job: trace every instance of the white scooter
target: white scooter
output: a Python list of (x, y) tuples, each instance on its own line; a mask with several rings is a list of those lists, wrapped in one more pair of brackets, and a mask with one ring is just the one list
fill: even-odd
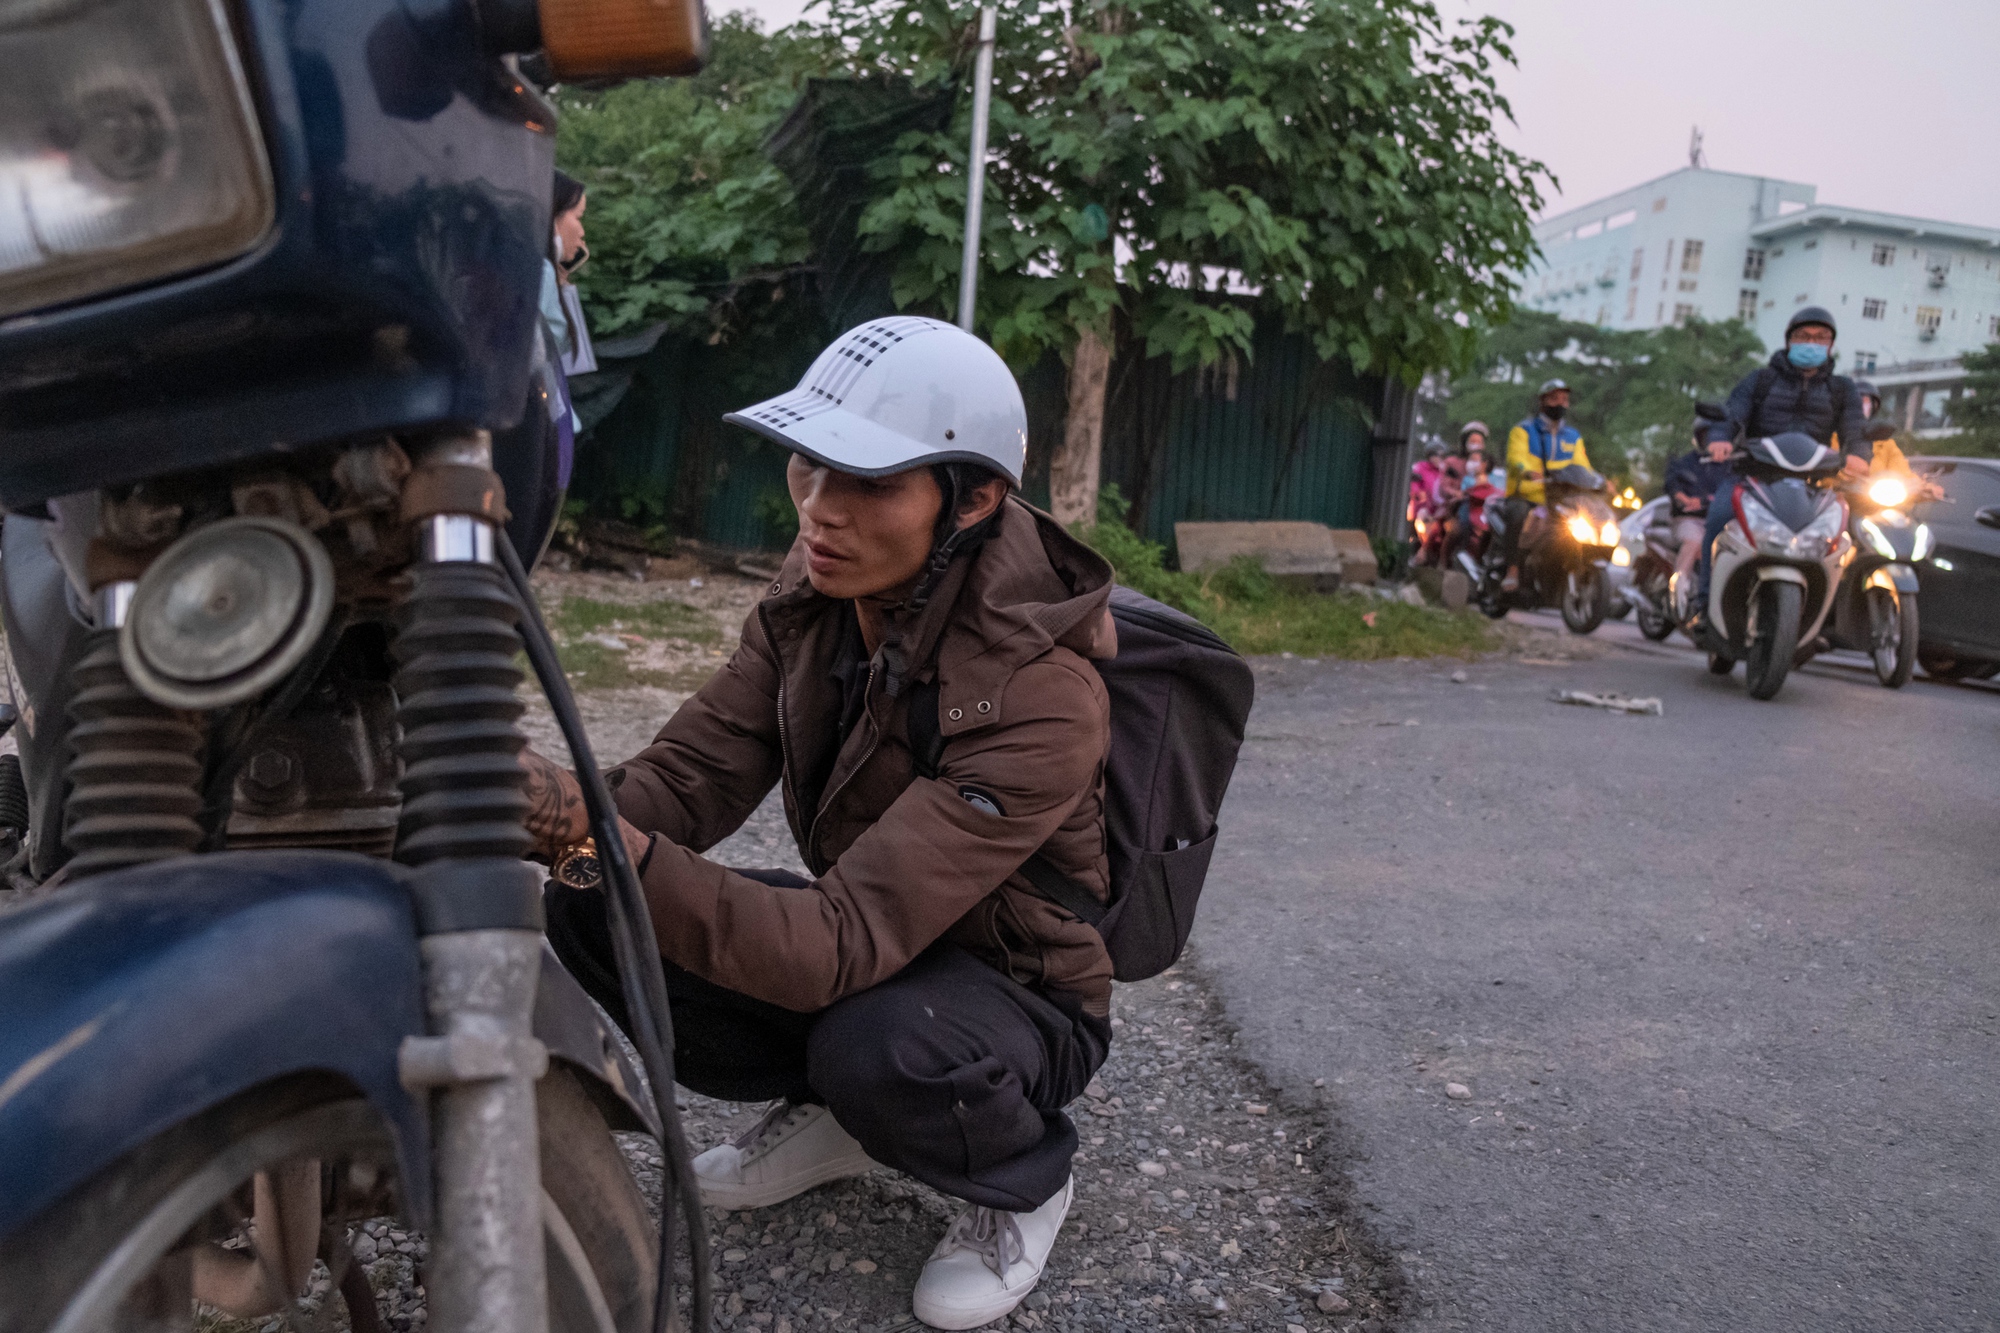
[(1715, 540), (1706, 632), (1701, 645), (1707, 650), (1710, 671), (1728, 674), (1738, 659), (1744, 661), (1750, 696), (1765, 701), (1777, 694), (1800, 655), (1800, 645), (1813, 643), (1833, 604), (1842, 571), (1853, 556), (1845, 499), (1827, 485), (1841, 471), (1842, 455), (1802, 433), (1790, 432), (1747, 442), (1738, 455), (1745, 480), (1736, 493), (1732, 520)]

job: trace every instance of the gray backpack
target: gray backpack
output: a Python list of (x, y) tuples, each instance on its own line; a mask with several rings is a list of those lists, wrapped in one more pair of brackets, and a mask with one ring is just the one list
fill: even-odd
[[(1108, 903), (1067, 877), (1037, 852), (1022, 865), (1022, 873), (1041, 895), (1095, 927), (1104, 939), (1117, 980), (1129, 982), (1154, 977), (1175, 962), (1186, 944), (1214, 846), (1217, 815), (1235, 765), (1255, 690), (1249, 666), (1218, 635), (1183, 613), (1121, 586), (1111, 592), (1110, 607), (1119, 638), (1116, 657), (1095, 663), (1109, 696), (1111, 731), (1105, 798), (1110, 890)], [(938, 718), (938, 686), (935, 681), (912, 686), (908, 718), (910, 743), (920, 775), (935, 778), (944, 746)]]

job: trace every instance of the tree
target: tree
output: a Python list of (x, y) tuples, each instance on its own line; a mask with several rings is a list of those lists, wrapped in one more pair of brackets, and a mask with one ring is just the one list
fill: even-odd
[[(1509, 26), (1491, 17), (1447, 23), (1428, 0), (1001, 0), (978, 326), (1017, 365), (1055, 349), (1071, 363), (1071, 436), (1052, 462), (1058, 516), (1076, 522), (1092, 515), (1106, 366), (1119, 340), (1181, 368), (1248, 354), (1260, 315), (1311, 335), (1320, 355), (1406, 378), (1469, 358), (1481, 327), (1505, 319), (1518, 272), (1534, 253), (1528, 222), (1547, 170), (1497, 141), (1492, 125), (1509, 111), (1491, 71), (1511, 59)], [(948, 130), (908, 134), (882, 169), (885, 191), (860, 223), (871, 245), (898, 253), (894, 292), (898, 304), (952, 311), (959, 275), (970, 98), (964, 96)], [(919, 87), (963, 78), (972, 55), (977, 8), (944, 0), (824, 0), (823, 32), (859, 71), (910, 77)]]
[(1615, 331), (1563, 320), (1551, 314), (1522, 309), (1483, 342), (1469, 371), (1450, 380), (1444, 395), (1446, 438), (1454, 440), (1460, 424), (1483, 419), (1495, 433), (1489, 447), (1503, 446), (1508, 427), (1533, 412), (1540, 383), (1558, 377), (1572, 385), (1572, 417), (1600, 471), (1643, 483), (1659, 481), (1669, 458), (1687, 448), (1697, 401), (1722, 401), (1739, 380), (1763, 363), (1764, 351), (1753, 330), (1739, 321), (1708, 322), (1697, 320), (1649, 331)]
[(665, 320), (675, 331), (707, 338), (729, 313), (732, 286), (754, 275), (773, 275), (811, 260), (810, 244), (787, 182), (762, 148), (768, 135), (792, 107), (807, 76), (823, 69), (829, 56), (819, 41), (794, 29), (767, 36), (751, 16), (730, 12), (712, 25), (712, 61), (701, 74), (685, 79), (632, 81), (601, 93), (565, 91), (559, 93), (558, 162), (587, 185), (586, 222), (593, 258), (577, 279), (597, 334), (614, 334)]
[(1959, 398), (1952, 408), (1953, 424), (1960, 427), (1960, 432), (1938, 450), (1962, 456), (2000, 457), (2000, 341), (1966, 354), (1960, 359), (1967, 373)]

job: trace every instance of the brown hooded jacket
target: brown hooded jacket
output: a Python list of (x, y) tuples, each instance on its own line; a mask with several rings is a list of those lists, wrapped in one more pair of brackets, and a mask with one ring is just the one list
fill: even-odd
[[(852, 628), (849, 604), (818, 594), (806, 579), (803, 546), (794, 546), (777, 581), (747, 621), (738, 652), (661, 730), (653, 744), (610, 774), (621, 814), (653, 837), (642, 876), (663, 956), (714, 983), (797, 1011), (813, 1011), (889, 978), (935, 940), (950, 940), (1031, 987), (1074, 995), (1088, 1013), (1107, 1017), (1112, 967), (1096, 930), (1034, 893), (1018, 868), (1037, 849), (1061, 872), (1104, 897), (1107, 882), (1102, 783), (1110, 730), (1106, 690), (1087, 659), (1115, 653), (1108, 564), (1039, 511), (1009, 498), (982, 548), (950, 565), (923, 610), (893, 616), (889, 638), (867, 664), (864, 708), (841, 744), (843, 688), (835, 673)], [(815, 881), (805, 890), (764, 886), (698, 855), (737, 829), (776, 783), (781, 783), (790, 826)], [(908, 683), (937, 678), (944, 748), (937, 778), (918, 778), (907, 739)]]

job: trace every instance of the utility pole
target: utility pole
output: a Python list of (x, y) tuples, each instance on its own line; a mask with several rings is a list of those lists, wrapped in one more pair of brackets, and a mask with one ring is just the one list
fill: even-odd
[(968, 167), (968, 192), (958, 309), (958, 325), (969, 333), (973, 330), (979, 256), (985, 167), (987, 152), (992, 73), (997, 26), (997, 9), (989, 5), (981, 9), (974, 82), (973, 119)]

